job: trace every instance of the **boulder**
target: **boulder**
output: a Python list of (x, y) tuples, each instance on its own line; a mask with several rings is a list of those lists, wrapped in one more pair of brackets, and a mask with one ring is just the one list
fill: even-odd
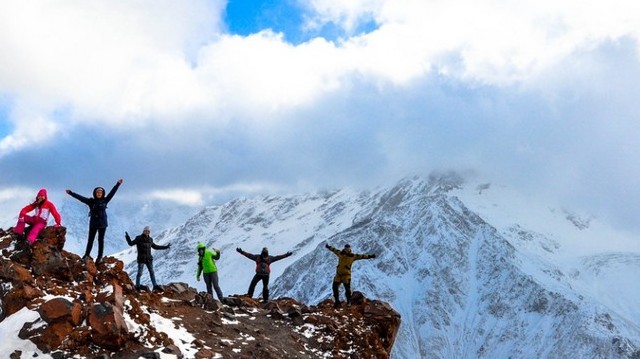
[(59, 297), (50, 300), (41, 305), (38, 311), (42, 319), (47, 323), (52, 324), (56, 322), (66, 322), (74, 326), (78, 326), (82, 321), (82, 305), (78, 302), (72, 302), (64, 298)]
[(44, 296), (44, 292), (28, 284), (23, 283), (19, 283), (12, 288), (0, 298), (2, 302), (3, 312), (5, 317), (17, 312), (24, 307), (30, 302), (35, 299)]
[(121, 349), (124, 345), (128, 337), (128, 329), (123, 316), (122, 312), (108, 302), (106, 303), (96, 303), (89, 309), (88, 322), (91, 328), (91, 337), (94, 343), (104, 348), (115, 351)]
[(26, 283), (33, 283), (34, 281), (33, 277), (30, 271), (22, 266), (10, 260), (0, 259), (0, 279), (2, 279), (6, 282), (10, 282), (15, 283), (19, 282)]

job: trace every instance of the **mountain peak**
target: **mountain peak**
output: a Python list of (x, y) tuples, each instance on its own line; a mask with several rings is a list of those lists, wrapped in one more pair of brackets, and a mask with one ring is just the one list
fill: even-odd
[(31, 352), (35, 357), (49, 352), (54, 357), (93, 357), (115, 354), (122, 358), (159, 357), (160, 353), (180, 358), (236, 357), (241, 358), (295, 358), (340, 357), (340, 353), (357, 352), (363, 358), (389, 358), (400, 324), (400, 315), (386, 303), (368, 299), (358, 291), (354, 293), (352, 306), (334, 310), (332, 301), (325, 301), (315, 306), (307, 306), (287, 297), (263, 303), (243, 295), (225, 297), (222, 304), (203, 292), (199, 293), (185, 283), (169, 283), (160, 291), (136, 291), (120, 260), (107, 256), (97, 267), (91, 258), (83, 262), (78, 255), (63, 251), (66, 228), (47, 227), (42, 232), (42, 238), (32, 247), (0, 228), (0, 277), (4, 281), (0, 291), (0, 331), (13, 338), (0, 344), (0, 352), (19, 357)]

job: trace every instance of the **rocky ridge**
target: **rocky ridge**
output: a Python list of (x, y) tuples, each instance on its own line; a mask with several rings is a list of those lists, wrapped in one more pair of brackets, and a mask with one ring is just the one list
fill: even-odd
[[(90, 259), (84, 263), (79, 256), (64, 250), (66, 228), (46, 227), (37, 243), (32, 247), (0, 228), (0, 332), (2, 336), (18, 336), (35, 344), (40, 352), (55, 358), (158, 358), (162, 357), (193, 358), (389, 358), (400, 324), (400, 315), (386, 303), (366, 298), (362, 293), (355, 292), (352, 306), (334, 310), (332, 302), (326, 300), (314, 306), (308, 306), (290, 298), (281, 298), (262, 303), (242, 295), (232, 295), (220, 303), (184, 283), (176, 282), (163, 286), (163, 292), (142, 291), (137, 292), (121, 261), (107, 256), (98, 266)], [(17, 334), (2, 325), (14, 317), (27, 318)], [(23, 358), (20, 348), (7, 348), (0, 346), (12, 358)]]

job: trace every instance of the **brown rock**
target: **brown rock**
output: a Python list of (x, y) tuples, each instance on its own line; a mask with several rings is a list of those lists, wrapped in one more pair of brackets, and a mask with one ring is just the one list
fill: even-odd
[(94, 343), (104, 348), (115, 351), (122, 348), (128, 337), (128, 329), (123, 317), (122, 312), (109, 303), (97, 303), (90, 307), (88, 318), (88, 322), (91, 328), (91, 337)]
[(28, 283), (33, 283), (34, 279), (30, 272), (22, 266), (12, 261), (4, 259), (0, 259), (0, 278), (13, 283), (19, 282)]
[(124, 299), (122, 287), (113, 281), (112, 282), (111, 286), (108, 286), (105, 291), (98, 293), (96, 297), (96, 301), (102, 303), (109, 303), (116, 307), (122, 312), (125, 298)]
[(44, 296), (44, 293), (39, 289), (27, 284), (20, 283), (6, 293), (2, 299), (3, 312), (6, 317), (18, 311), (27, 305), (31, 301), (37, 298)]
[(59, 251), (63, 249), (66, 239), (66, 228), (61, 226), (62, 227), (56, 227), (50, 226), (43, 229), (39, 235), (42, 239), (41, 243), (43, 242)]
[(73, 330), (73, 326), (69, 323), (64, 321), (51, 324), (46, 327), (42, 333), (39, 339), (41, 343), (38, 347), (42, 349), (43, 345), (49, 351), (53, 349), (57, 348), (61, 345), (63, 341)]
[(36, 275), (43, 275), (50, 276), (64, 280), (72, 280), (73, 276), (69, 267), (59, 250), (43, 241), (38, 241), (33, 245), (30, 266), (31, 264), (32, 272)]
[(79, 325), (82, 321), (82, 305), (78, 302), (71, 302), (64, 298), (55, 298), (46, 302), (40, 306), (39, 311), (41, 318), (46, 322), (50, 324), (56, 322), (66, 322), (74, 326)]

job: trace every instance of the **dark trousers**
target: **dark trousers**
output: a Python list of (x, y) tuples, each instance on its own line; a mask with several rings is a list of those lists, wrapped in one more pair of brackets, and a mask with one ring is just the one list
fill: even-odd
[(207, 291), (212, 297), (213, 295), (213, 289), (215, 289), (216, 294), (219, 300), (222, 301), (223, 299), (223, 294), (219, 286), (219, 281), (217, 272), (213, 272), (211, 273), (204, 273), (203, 276), (206, 285)]
[(138, 269), (136, 277), (136, 286), (139, 287), (140, 285), (140, 281), (145, 264), (147, 268), (148, 269), (151, 280), (153, 287), (157, 286), (155, 275), (153, 267), (153, 263), (154, 262), (150, 261), (146, 263), (142, 263), (138, 262)]
[(248, 294), (249, 297), (253, 297), (253, 294), (256, 286), (259, 281), (262, 281), (263, 287), (262, 295), (264, 301), (268, 301), (269, 295), (269, 291), (268, 287), (269, 281), (269, 275), (262, 275), (256, 274), (253, 278), (251, 282), (249, 287)]
[(97, 259), (101, 259), (103, 255), (104, 243), (104, 239), (106, 231), (106, 228), (94, 228), (90, 227), (89, 229), (88, 240), (84, 256), (89, 257), (91, 252), (96, 234), (98, 234), (98, 254)]
[[(334, 299), (335, 299), (335, 303), (339, 303), (340, 302), (339, 297), (339, 287), (341, 283), (341, 282), (339, 282), (334, 281), (332, 286)], [(350, 281), (344, 281), (342, 283), (344, 286), (345, 290), (345, 294), (347, 303), (350, 303), (351, 297), (351, 290)]]

